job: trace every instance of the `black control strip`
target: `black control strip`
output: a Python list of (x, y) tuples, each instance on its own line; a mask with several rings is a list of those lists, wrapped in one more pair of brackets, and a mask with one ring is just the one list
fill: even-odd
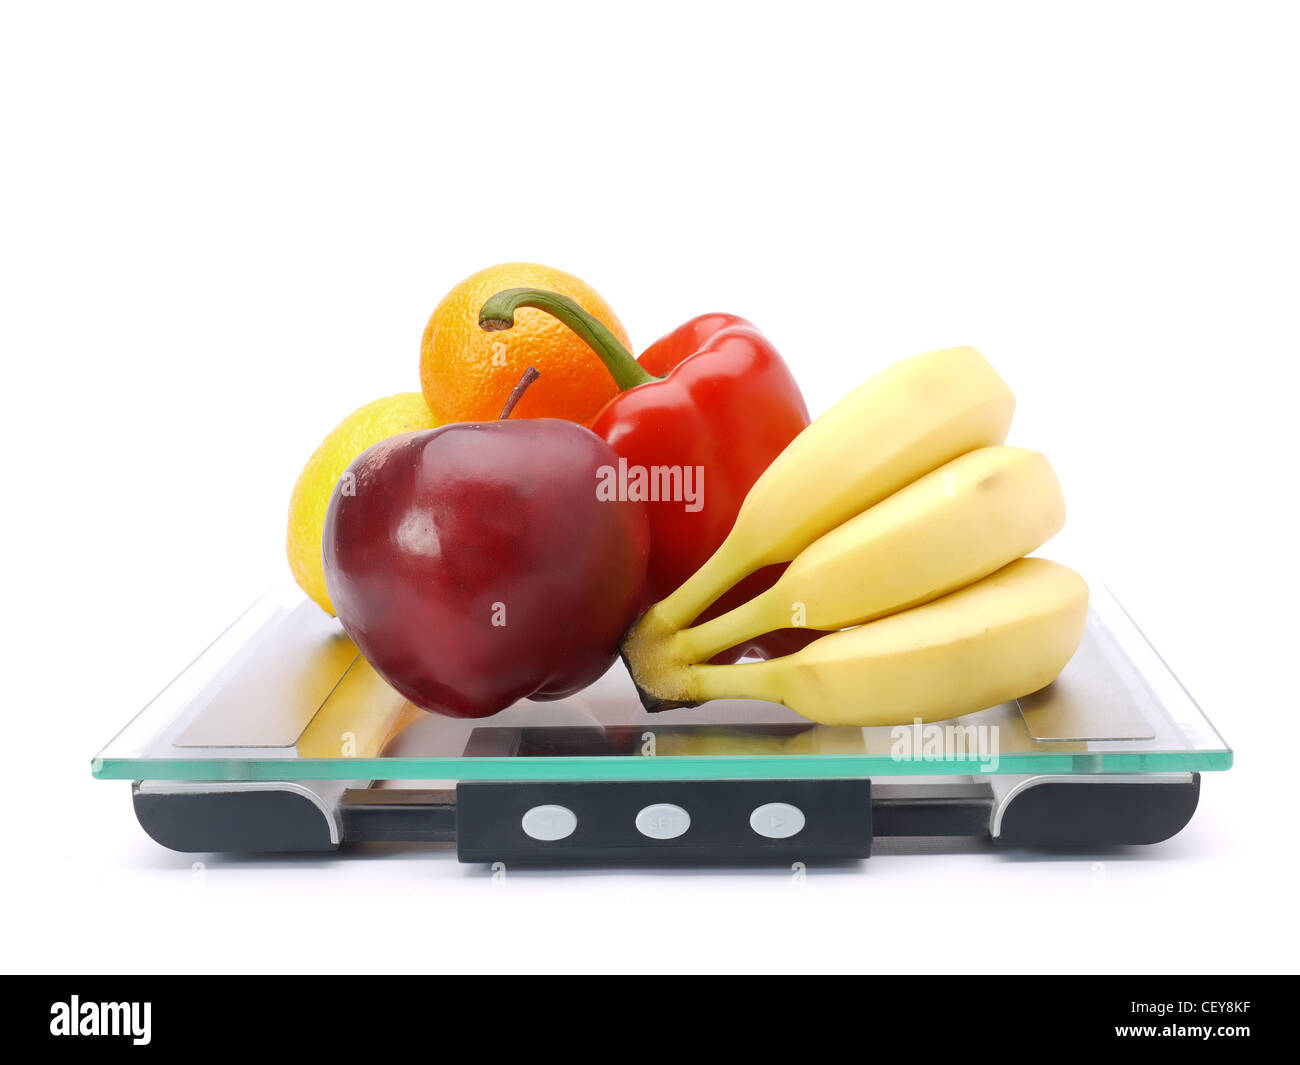
[(763, 860), (788, 861), (834, 858), (864, 858), (870, 855), (872, 836), (870, 780), (711, 780), (707, 781), (465, 782), (457, 786), (457, 853), (462, 862), (701, 861)]

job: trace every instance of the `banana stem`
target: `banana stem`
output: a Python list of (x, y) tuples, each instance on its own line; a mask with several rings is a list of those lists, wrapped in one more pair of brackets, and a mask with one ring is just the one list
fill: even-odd
[(532, 288), (513, 288), (496, 293), (485, 302), (479, 312), (479, 326), (485, 331), (500, 331), (513, 327), (515, 312), (523, 306), (541, 310), (560, 321), (581, 338), (603, 362), (621, 391), (659, 380), (640, 365), (609, 328), (571, 299), (558, 293)]
[(753, 599), (711, 620), (679, 631), (673, 638), (675, 654), (682, 660), (693, 663), (705, 662), (718, 653), (779, 626), (766, 624), (762, 618), (769, 593), (761, 593)]
[[(730, 535), (710, 558), (680, 586), (651, 609), (658, 621), (671, 629), (685, 629), (720, 596), (740, 580), (764, 564), (763, 559), (757, 561), (741, 574), (735, 573), (736, 551)], [(742, 521), (738, 516), (737, 525)]]
[(774, 660), (720, 665), (694, 665), (687, 668), (685, 683), (693, 702), (702, 703), (719, 699), (755, 699), (785, 703), (776, 689), (782, 673), (772, 665)]

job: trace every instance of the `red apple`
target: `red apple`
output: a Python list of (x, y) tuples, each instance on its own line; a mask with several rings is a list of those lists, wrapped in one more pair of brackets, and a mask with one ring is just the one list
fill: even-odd
[(369, 662), (398, 691), (422, 708), (457, 717), (484, 717), (522, 698), (553, 699), (574, 693), (599, 678), (615, 659), (620, 638), (633, 618), (644, 581), (649, 548), (648, 521), (643, 503), (598, 498), (599, 468), (617, 465), (618, 457), (603, 440), (579, 425), (559, 419), (463, 423), (395, 437), (370, 448), (355, 460), (333, 493), (324, 526), (323, 561), (328, 592), (345, 630)]

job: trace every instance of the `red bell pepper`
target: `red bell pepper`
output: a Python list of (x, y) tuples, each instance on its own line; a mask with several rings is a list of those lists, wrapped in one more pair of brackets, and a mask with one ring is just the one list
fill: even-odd
[[(636, 361), (609, 330), (566, 296), (534, 289), (510, 289), (492, 296), (480, 309), (480, 325), (488, 330), (509, 328), (519, 307), (533, 307), (550, 313), (578, 334), (604, 362), (622, 391), (597, 414), (590, 426), (622, 458), (616, 489), (634, 499), (644, 493), (651, 524), (651, 551), (646, 584), (647, 606), (670, 593), (711, 556), (729, 532), (747, 492), (772, 461), (809, 422), (808, 411), (794, 377), (772, 344), (746, 320), (732, 315), (710, 314), (694, 318), (655, 342)], [(761, 570), (724, 598), (739, 602), (776, 578)], [(726, 603), (721, 599), (708, 613), (718, 612)]]

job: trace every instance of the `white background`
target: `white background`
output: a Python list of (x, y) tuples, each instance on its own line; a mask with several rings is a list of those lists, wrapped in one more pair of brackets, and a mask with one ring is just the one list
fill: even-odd
[[(1290, 4), (1094, 3), (573, 5), (6, 4), (0, 17), (0, 356), (4, 363), (0, 617), (5, 663), (0, 965), (17, 970), (752, 970), (1293, 970), (1297, 941), (1295, 906), (1297, 351), (1297, 22)], [(513, 872), (501, 888), (447, 851), (392, 850), (326, 860), (209, 858), (200, 883), (188, 857), (158, 848), (134, 824), (126, 783), (92, 781), (90, 756), (264, 588), (290, 582), (281, 544), (288, 491), (317, 440), (351, 409), (382, 394), (416, 388), (420, 332), (440, 294), (468, 272), (507, 258), (544, 261), (584, 276), (614, 304), (638, 347), (702, 310), (735, 310), (760, 324), (793, 365), (815, 412), (897, 357), (956, 343), (979, 346), (1018, 394), (1012, 441), (1046, 450), (1066, 487), (1071, 526), (1047, 552), (1109, 582), (1237, 751), (1236, 769), (1204, 778), (1201, 812), (1172, 842), (1133, 852), (1026, 860), (993, 852), (887, 855), (792, 882), (787, 871)]]

